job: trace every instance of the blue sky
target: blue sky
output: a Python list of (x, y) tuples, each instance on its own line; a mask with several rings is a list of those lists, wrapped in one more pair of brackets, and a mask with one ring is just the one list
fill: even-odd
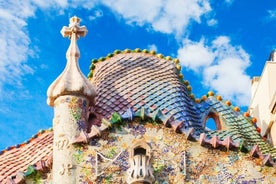
[(80, 66), (86, 76), (89, 71), (89, 66), (92, 59), (105, 56), (117, 49), (123, 50), (127, 48), (153, 49), (166, 56), (176, 57), (180, 59), (184, 78), (190, 81), (195, 97), (200, 97), (211, 90), (240, 106), (245, 110), (250, 101), (251, 77), (261, 75), (262, 69), (270, 53), (276, 46), (276, 0), (259, 1), (241, 0), (151, 0), (130, 1), (124, 0), (92, 0), (88, 3), (84, 0), (49, 0), (32, 0), (18, 1), (0, 2), (0, 73), (0, 150), (27, 140), (41, 129), (47, 129), (52, 126), (53, 109), (46, 104), (46, 92), (48, 87), (63, 70), (66, 62), (65, 54), (69, 44), (69, 40), (62, 37), (60, 33), (62, 26), (68, 26), (70, 16), (76, 15), (82, 19), (81, 25), (85, 25), (88, 29), (88, 34), (78, 42), (81, 53)]

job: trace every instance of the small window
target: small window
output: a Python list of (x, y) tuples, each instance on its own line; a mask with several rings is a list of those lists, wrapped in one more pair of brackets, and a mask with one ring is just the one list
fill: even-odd
[(134, 156), (137, 155), (146, 155), (146, 149), (145, 149), (141, 147), (138, 147), (134, 149)]
[(222, 129), (220, 119), (217, 113), (213, 112), (210, 112), (207, 116), (205, 120), (205, 128), (212, 130), (220, 130)]
[(208, 129), (213, 130), (217, 130), (216, 124), (213, 118), (209, 118), (206, 120), (205, 127)]

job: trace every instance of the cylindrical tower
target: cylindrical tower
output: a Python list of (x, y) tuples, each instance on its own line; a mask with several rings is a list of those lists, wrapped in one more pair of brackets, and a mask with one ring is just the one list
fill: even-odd
[(86, 120), (88, 108), (93, 101), (95, 95), (95, 91), (92, 85), (81, 72), (79, 66), (78, 61), (80, 54), (77, 44), (77, 41), (80, 36), (85, 36), (87, 32), (86, 26), (79, 26), (80, 19), (76, 17), (71, 17), (69, 27), (62, 27), (61, 34), (65, 37), (70, 37), (71, 43), (66, 53), (67, 63), (65, 68), (61, 75), (52, 83), (48, 89), (47, 94), (48, 98), (47, 103), (54, 108), (53, 131), (54, 129), (53, 159), (53, 166), (52, 170), (53, 174), (53, 184), (73, 184), (77, 183), (76, 176), (76, 164), (73, 157), (75, 150), (73, 143), (74, 141), (81, 133), (86, 131), (87, 122)]

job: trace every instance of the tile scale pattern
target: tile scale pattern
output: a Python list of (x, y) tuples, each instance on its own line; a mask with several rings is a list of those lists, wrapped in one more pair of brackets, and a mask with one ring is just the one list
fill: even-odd
[(53, 140), (53, 131), (48, 130), (34, 136), (30, 140), (23, 144), (8, 148), (8, 150), (2, 152), (0, 156), (0, 183), (5, 183), (9, 181), (17, 181), (20, 179), (16, 178), (17, 175), (20, 171), (22, 176), (27, 171), (28, 165), (33, 165), (37, 164), (42, 160), (46, 161), (50, 161), (52, 152)]
[(205, 110), (205, 114), (211, 111), (217, 112), (227, 129), (223, 131), (213, 131), (209, 132), (210, 137), (218, 136), (219, 140), (223, 140), (229, 137), (234, 141), (238, 143), (244, 142), (247, 149), (253, 149), (254, 145), (258, 145), (258, 149), (262, 152), (263, 155), (270, 155), (274, 158), (276, 158), (276, 149), (271, 146), (267, 143), (263, 141), (260, 135), (255, 128), (256, 124), (253, 124), (251, 119), (245, 117), (239, 112), (234, 111), (232, 107), (227, 105), (221, 101), (217, 100), (215, 97), (211, 96), (206, 101), (196, 107), (201, 108), (204, 104), (208, 104), (209, 108)]
[(112, 113), (115, 112), (122, 114), (130, 108), (135, 112), (142, 108), (146, 109), (150, 115), (158, 112), (159, 111), (166, 117), (163, 123), (173, 127), (176, 130), (183, 126), (187, 127), (194, 126), (203, 127), (196, 112), (195, 103), (189, 96), (188, 91), (185, 86), (178, 78), (177, 70), (173, 62), (168, 62), (167, 60), (158, 58), (158, 57), (143, 53), (129, 53), (127, 54), (119, 54), (103, 62), (97, 63), (92, 82), (97, 87), (97, 93), (95, 109), (95, 113), (98, 118), (94, 121), (99, 121), (103, 118), (110, 118)]
[[(117, 112), (124, 117), (129, 108), (135, 118), (142, 110), (147, 111), (146, 115), (154, 120), (156, 114), (161, 114), (163, 123), (172, 127), (176, 130), (185, 134), (187, 138), (199, 141), (201, 145), (208, 144), (215, 148), (220, 147), (245, 149), (254, 153), (250, 154), (264, 159), (266, 165), (271, 165), (276, 166), (276, 149), (264, 142), (259, 134), (256, 130), (256, 124), (252, 125), (251, 119), (244, 116), (232, 106), (227, 104), (211, 95), (206, 99), (201, 102), (197, 103), (192, 98), (187, 85), (184, 85), (178, 77), (174, 63), (156, 55), (134, 51), (129, 51), (122, 53), (116, 53), (108, 58), (99, 60), (102, 62), (91, 65), (92, 82), (97, 88), (96, 106), (94, 110), (96, 117), (94, 124), (97, 124), (103, 118), (111, 119), (112, 113)], [(221, 121), (224, 126), (223, 130), (214, 131), (206, 130), (205, 125), (206, 118), (211, 111), (217, 113)]]

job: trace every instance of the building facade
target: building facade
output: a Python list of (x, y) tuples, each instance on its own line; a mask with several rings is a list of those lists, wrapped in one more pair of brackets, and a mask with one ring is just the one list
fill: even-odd
[(276, 85), (275, 81), (276, 75), (276, 51), (272, 51), (268, 60), (265, 64), (263, 71), (260, 77), (254, 77), (252, 80), (252, 95), (251, 102), (249, 108), (250, 114), (258, 119), (257, 125), (261, 128), (261, 135), (267, 138), (268, 142), (276, 148), (276, 124), (274, 124), (276, 119), (275, 112), (276, 114)]
[[(148, 184), (171, 183), (276, 183), (275, 167), (276, 149), (266, 142), (260, 134), (260, 129), (257, 125), (257, 120), (248, 113), (241, 112), (239, 108), (211, 91), (199, 99), (194, 97), (190, 83), (182, 78), (180, 61), (151, 51), (138, 49), (121, 51), (117, 50), (103, 58), (93, 60), (88, 78), (84, 77), (78, 66), (78, 61), (80, 54), (76, 41), (87, 33), (86, 27), (80, 25), (80, 19), (76, 17), (71, 17), (69, 26), (62, 29), (62, 36), (70, 38), (71, 43), (66, 54), (67, 64), (63, 72), (51, 85), (48, 90), (48, 104), (54, 108), (53, 129), (41, 131), (26, 142), (6, 149), (0, 152), (0, 183), (41, 183), (66, 184), (119, 183), (133, 184), (144, 183)], [(217, 130), (210, 130), (206, 128), (206, 120), (213, 118), (217, 126)]]

